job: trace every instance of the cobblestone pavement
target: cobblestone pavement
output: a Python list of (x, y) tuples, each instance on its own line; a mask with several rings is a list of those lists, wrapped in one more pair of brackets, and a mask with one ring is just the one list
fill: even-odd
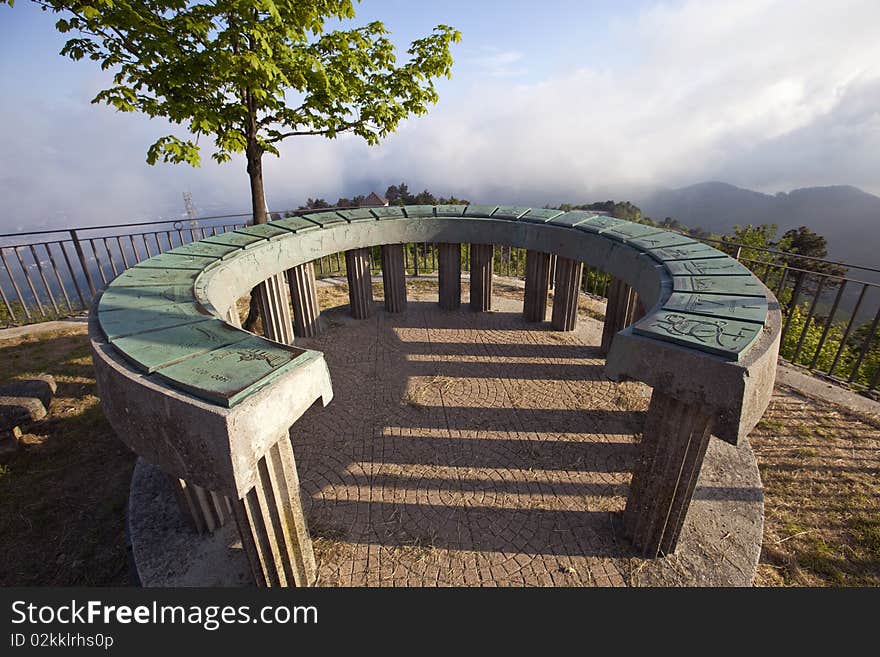
[(332, 326), (319, 337), (297, 343), (324, 351), (331, 371), (336, 398), (325, 410), (316, 406), (297, 423), (293, 437), (322, 585), (622, 585), (628, 581), (629, 547), (618, 536), (638, 436), (647, 404), (647, 389), (637, 384), (615, 384), (604, 379), (598, 348), (601, 324), (583, 317), (577, 332), (561, 334), (521, 322), (519, 311), (474, 314), (464, 306), (460, 312), (440, 311), (433, 302), (411, 302), (405, 315), (378, 313), (367, 321), (348, 319), (344, 307), (324, 313)]

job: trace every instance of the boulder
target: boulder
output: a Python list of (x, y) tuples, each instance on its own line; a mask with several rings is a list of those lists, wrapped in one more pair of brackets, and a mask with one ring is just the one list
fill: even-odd
[(14, 427), (20, 424), (27, 424), (45, 417), (53, 396), (57, 389), (56, 383), (53, 377), (49, 375), (39, 375), (30, 379), (14, 381), (0, 386), (0, 431), (9, 431)]

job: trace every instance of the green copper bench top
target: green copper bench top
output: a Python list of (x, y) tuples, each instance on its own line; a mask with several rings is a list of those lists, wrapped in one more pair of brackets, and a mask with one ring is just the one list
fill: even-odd
[(459, 220), (489, 220), (550, 226), (588, 233), (631, 247), (662, 266), (671, 284), (654, 311), (632, 326), (633, 333), (737, 361), (762, 332), (769, 310), (764, 286), (743, 265), (718, 250), (683, 235), (589, 211), (489, 205), (418, 205), (318, 211), (223, 233), (173, 249), (137, 264), (117, 277), (104, 292), (98, 305), (98, 320), (109, 342), (127, 361), (146, 374), (210, 402), (230, 407), (268, 384), (272, 379), (320, 354), (315, 352), (279, 344), (229, 325), (223, 319), (208, 314), (197, 301), (193, 287), (206, 285), (202, 274), (273, 241), (295, 239), (302, 234), (365, 222), (414, 219)]

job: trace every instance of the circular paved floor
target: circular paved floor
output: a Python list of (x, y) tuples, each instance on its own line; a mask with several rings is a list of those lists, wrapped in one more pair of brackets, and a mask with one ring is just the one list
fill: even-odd
[[(558, 333), (521, 322), (518, 302), (498, 297), (500, 312), (442, 311), (431, 301), (411, 301), (405, 315), (378, 313), (366, 322), (349, 319), (344, 306), (324, 313), (328, 328), (320, 337), (297, 343), (326, 353), (336, 397), (327, 408), (313, 407), (295, 426), (291, 433), (319, 567), (319, 585), (500, 585), (749, 584), (759, 551), (763, 508), (757, 470), (748, 444), (736, 449), (713, 440), (677, 556), (648, 562), (634, 558), (621, 532), (621, 517), (650, 390), (637, 383), (615, 384), (605, 379), (598, 349), (601, 323), (583, 316), (575, 333)], [(233, 557), (241, 570), (241, 552)]]

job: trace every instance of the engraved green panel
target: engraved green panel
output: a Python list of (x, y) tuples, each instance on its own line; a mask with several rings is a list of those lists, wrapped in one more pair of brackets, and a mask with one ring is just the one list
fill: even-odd
[(577, 229), (592, 233), (598, 233), (602, 230), (621, 224), (629, 222), (606, 215), (595, 215), (595, 216), (587, 219), (576, 226)]
[(257, 244), (264, 242), (265, 238), (253, 235), (249, 235), (237, 232), (227, 232), (201, 240), (202, 242), (214, 244), (222, 244), (228, 246), (237, 247), (241, 249), (251, 247)]
[(464, 215), (466, 217), (489, 217), (499, 206), (493, 205), (472, 204), (467, 206)]
[(722, 252), (702, 243), (696, 243), (677, 246), (663, 247), (655, 249), (651, 249), (647, 252), (654, 258), (662, 262), (673, 260), (687, 260), (709, 258), (727, 258), (728, 256)]
[(674, 292), (663, 305), (663, 310), (684, 312), (715, 317), (758, 323), (763, 325), (766, 319), (768, 306), (765, 298), (742, 296), (685, 292)]
[(492, 219), (503, 219), (516, 220), (529, 212), (530, 208), (526, 207), (512, 206), (499, 206), (492, 215)]
[(657, 235), (667, 232), (652, 226), (632, 222), (622, 223), (600, 231), (600, 235), (611, 237), (627, 243), (634, 239)]
[(129, 310), (173, 303), (190, 302), (194, 300), (193, 290), (191, 286), (149, 287), (117, 287), (111, 286), (102, 294), (98, 307), (98, 313), (120, 310)]
[[(595, 213), (586, 211), (571, 211), (562, 214), (554, 218), (550, 219), (547, 223), (554, 225), (567, 227), (571, 228), (576, 226), (591, 218), (596, 216)], [(528, 216), (523, 219), (528, 221)]]
[(465, 205), (438, 205), (436, 208), (436, 216), (458, 217), (462, 216), (467, 206)]
[(397, 219), (405, 217), (402, 206), (387, 206), (385, 207), (375, 207), (371, 208), (372, 213), (380, 220), (391, 219)]
[(219, 347), (234, 344), (250, 337), (249, 333), (231, 327), (220, 320), (212, 319), (205, 321), (142, 333), (126, 337), (111, 339), (111, 343), (129, 360), (146, 372), (151, 373), (158, 369), (210, 351)]
[(672, 261), (665, 262), (665, 268), (674, 276), (751, 276), (751, 272), (740, 263), (732, 258), (719, 259), (707, 259)]
[(358, 208), (360, 209), (338, 211), (338, 214), (351, 223), (367, 221), (375, 221), (376, 217), (371, 213), (369, 208)]
[(238, 251), (238, 247), (220, 244), (210, 243), (204, 241), (189, 243), (175, 248), (168, 251), (166, 253), (178, 255), (186, 255), (201, 256), (219, 258), (224, 258)]
[(320, 353), (275, 343), (256, 336), (250, 336), (243, 341), (205, 353), (157, 370), (154, 375), (200, 398), (229, 407), (234, 405), (270, 383), (281, 374), (313, 358), (320, 357)]
[(246, 226), (233, 232), (270, 240), (282, 237), (289, 236), (289, 231), (283, 229), (269, 224), (260, 224), (258, 225)]
[(746, 349), (757, 339), (763, 329), (760, 324), (708, 317), (682, 312), (673, 312), (662, 310), (645, 318), (632, 327), (633, 333), (677, 344), (724, 357), (731, 360), (738, 360)]
[(168, 286), (192, 286), (200, 272), (195, 270), (167, 269), (160, 269), (141, 267), (132, 267), (121, 274), (110, 283), (110, 287)]
[(405, 212), (408, 217), (430, 217), (434, 216), (434, 205), (409, 205), (404, 207)]
[(103, 331), (108, 339), (118, 338), (148, 331), (201, 321), (213, 318), (202, 311), (195, 302), (190, 303), (170, 304), (159, 306), (153, 306), (131, 309), (99, 312), (99, 322)]
[(673, 287), (674, 291), (733, 295), (740, 296), (747, 296), (766, 297), (765, 288), (756, 277), (749, 275), (741, 276), (673, 276)]
[(532, 221), (540, 224), (542, 220), (547, 221), (563, 214), (563, 211), (554, 209), (542, 208), (533, 208), (521, 219), (528, 221)]
[(327, 227), (339, 224), (348, 223), (334, 211), (328, 211), (326, 212), (322, 212), (310, 213), (302, 216), (323, 227)]
[(314, 230), (319, 230), (320, 226), (302, 217), (296, 216), (271, 221), (269, 225), (275, 226), (295, 233), (306, 232)]
[(651, 249), (655, 248), (677, 246), (697, 243), (695, 240), (685, 236), (670, 232), (666, 231), (655, 234), (631, 239), (627, 240), (629, 244), (644, 249)]
[(166, 252), (153, 257), (136, 264), (135, 267), (155, 268), (164, 269), (188, 269), (201, 271), (220, 261), (218, 258), (193, 255), (188, 255)]

